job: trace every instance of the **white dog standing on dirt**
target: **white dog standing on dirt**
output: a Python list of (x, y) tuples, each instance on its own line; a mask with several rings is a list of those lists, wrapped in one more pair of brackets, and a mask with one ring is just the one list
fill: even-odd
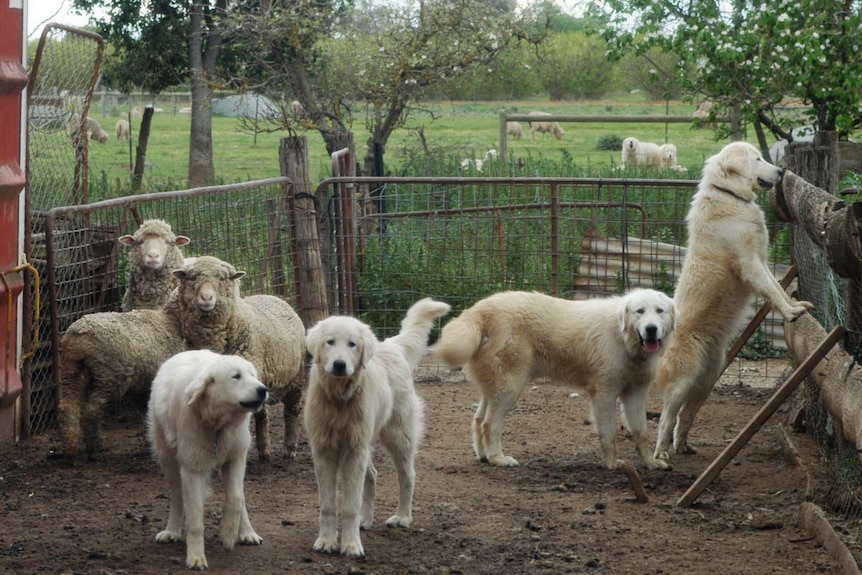
[(502, 452), (501, 439), (504, 417), (514, 406), (528, 384), (536, 377), (548, 377), (560, 383), (585, 389), (590, 396), (604, 464), (611, 469), (618, 465), (615, 447), (617, 400), (621, 401), (626, 422), (643, 463), (650, 469), (669, 467), (666, 463), (653, 458), (646, 417), (649, 387), (655, 373), (659, 352), (670, 339), (674, 328), (675, 308), (671, 298), (655, 290), (635, 289), (623, 296), (581, 301), (570, 301), (534, 292), (502, 292), (481, 300), (444, 326), (439, 340), (432, 348), (432, 353), (452, 366), (464, 366), (467, 378), (479, 386), (481, 397), (473, 422), (473, 445), (478, 459), (500, 466), (516, 466), (519, 462)]
[(204, 505), (208, 481), (213, 471), (220, 470), (225, 492), (225, 504), (220, 530), (220, 539), (224, 548), (230, 550), (237, 544), (258, 545), (263, 541), (251, 526), (245, 502), (243, 486), (247, 456), (251, 442), (249, 425), (251, 414), (263, 408), (269, 392), (259, 380), (253, 363), (237, 356), (222, 355), (206, 350), (194, 350), (180, 353), (168, 359), (160, 368), (153, 382), (147, 418), (149, 438), (153, 449), (170, 485), (171, 493), (169, 518), (166, 528), (156, 535), (156, 541), (164, 543), (183, 540), (183, 520), (185, 516), (186, 566), (192, 569), (204, 569), (208, 566), (204, 551)]
[(378, 438), (391, 456), (398, 476), (399, 494), (397, 512), (385, 522), (389, 526), (408, 527), (412, 521), (412, 500), (415, 476), (414, 461), (423, 433), (423, 403), (414, 390), (413, 373), (426, 350), (429, 333), (435, 320), (449, 311), (450, 305), (426, 298), (412, 305), (402, 322), (399, 334), (379, 343), (369, 326), (352, 317), (333, 316), (318, 323), (308, 331), (306, 341), (312, 360), (304, 414), (305, 427), (312, 453), (319, 494), (319, 534), (313, 546), (314, 550), (328, 553), (338, 551), (337, 502), (339, 480), (343, 489), (342, 527), (340, 553), (352, 557), (364, 556), (364, 550), (360, 538), (360, 528), (370, 528), (373, 522), (377, 471), (371, 461), (373, 441)]
[(676, 453), (695, 453), (688, 443), (688, 435), (695, 417), (709, 395), (721, 373), (730, 341), (739, 331), (751, 298), (756, 295), (766, 298), (786, 320), (793, 320), (812, 307), (809, 302), (791, 300), (768, 267), (768, 236), (764, 213), (756, 203), (755, 190), (767, 190), (781, 179), (784, 171), (766, 162), (755, 147), (743, 142), (730, 143), (705, 163), (701, 181), (687, 216), (688, 246), (674, 298), (680, 314), (674, 339), (659, 362), (656, 386), (664, 391), (664, 403), (659, 425), (655, 457), (666, 460), (670, 457), (671, 435)]

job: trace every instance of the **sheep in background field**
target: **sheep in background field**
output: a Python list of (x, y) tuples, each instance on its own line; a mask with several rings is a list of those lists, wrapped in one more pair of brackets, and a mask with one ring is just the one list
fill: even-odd
[(305, 116), (305, 110), (302, 104), (298, 100), (294, 100), (289, 104), (290, 113), (294, 119), (299, 120)]
[[(94, 140), (103, 144), (107, 142), (109, 138), (108, 134), (104, 131), (96, 120), (88, 116), (85, 123), (86, 129), (87, 141)], [(78, 146), (84, 143), (80, 141), (81, 119), (80, 114), (74, 113), (68, 120), (66, 128), (67, 133), (73, 145)]]
[(506, 126), (507, 134), (511, 136), (516, 139), (523, 139), (523, 132), (522, 127), (520, 123), (516, 121), (507, 121)]
[(184, 259), (179, 247), (190, 243), (189, 237), (174, 235), (170, 224), (160, 219), (150, 219), (144, 221), (133, 235), (124, 235), (118, 238), (119, 243), (131, 248), (128, 257), (128, 282), (122, 305), (123, 312), (135, 309), (158, 309), (166, 304), (172, 291), (178, 283), (172, 272), (183, 267)]
[[(274, 399), (284, 403), (284, 446), (288, 457), (293, 458), (296, 453), (296, 426), (299, 413), (304, 379), (305, 347), (305, 331), (302, 321), (289, 304), (276, 296), (262, 295), (240, 297), (237, 283), (246, 273), (237, 270), (230, 264), (211, 256), (200, 256), (172, 273), (180, 282), (178, 289), (180, 312), (180, 322), (186, 349), (208, 349), (220, 354), (238, 355), (252, 362), (258, 368), (260, 380), (269, 388)], [(270, 452), (266, 409), (254, 415), (258, 454), (261, 459), (268, 459)]]
[(69, 463), (75, 462), (82, 437), (88, 459), (102, 451), (101, 422), (105, 409), (109, 404), (127, 396), (133, 396), (145, 405), (153, 378), (161, 364), (173, 355), (183, 350), (183, 342), (176, 299), (172, 299), (162, 310), (136, 310), (128, 312), (108, 312), (88, 314), (74, 322), (66, 331), (61, 342), (60, 383), (60, 398), (58, 406), (58, 429), (64, 455)]
[[(564, 130), (560, 126), (557, 122), (552, 122), (530, 121), (529, 124), (530, 125), (531, 139), (535, 141), (535, 133), (538, 132), (542, 133), (544, 138), (544, 133), (552, 133), (557, 140), (562, 139), (565, 134)], [(529, 114), (531, 116), (551, 116), (551, 114), (539, 111), (534, 111)]]
[(121, 118), (115, 124), (115, 134), (118, 141), (130, 139), (130, 126), (128, 121)]

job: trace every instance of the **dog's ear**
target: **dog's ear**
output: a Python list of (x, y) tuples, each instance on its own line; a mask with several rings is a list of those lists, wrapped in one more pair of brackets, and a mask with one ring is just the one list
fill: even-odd
[(320, 322), (307, 331), (306, 336), (306, 351), (312, 358), (312, 360), (316, 359), (321, 336)]
[(677, 319), (677, 315), (678, 311), (675, 302), (672, 298), (668, 297), (666, 305), (667, 305), (667, 311), (670, 317), (671, 322), (669, 327), (671, 331), (675, 330), (676, 323)]
[(361, 347), (360, 354), (360, 366), (365, 367), (377, 351), (378, 340), (369, 326), (363, 326), (360, 335), (360, 343)]
[(725, 150), (721, 157), (721, 167), (725, 174), (729, 176), (739, 175), (747, 179), (751, 174), (751, 162), (748, 150), (743, 146), (732, 146)]
[(620, 332), (625, 334), (628, 324), (628, 319), (630, 311), (628, 301), (624, 301), (622, 305), (618, 308), (618, 317)]
[(191, 383), (187, 387), (185, 392), (188, 399), (187, 405), (190, 406), (197, 402), (204, 393), (209, 385), (215, 381), (214, 377), (209, 374), (202, 374)]

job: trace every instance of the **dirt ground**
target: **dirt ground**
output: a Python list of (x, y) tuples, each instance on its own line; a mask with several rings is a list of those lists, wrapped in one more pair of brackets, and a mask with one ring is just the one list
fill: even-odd
[[(211, 573), (390, 574), (523, 574), (527, 573), (684, 574), (841, 573), (838, 563), (800, 528), (799, 509), (811, 477), (814, 502), (821, 503), (827, 487), (815, 448), (807, 434), (787, 433), (805, 465), (796, 465), (781, 425), (782, 413), (776, 414), (689, 509), (676, 508), (675, 502), (765, 402), (773, 390), (752, 388), (734, 376), (717, 388), (702, 412), (691, 439), (699, 454), (674, 457), (672, 471), (639, 471), (651, 500), (639, 504), (623, 471), (602, 469), (585, 397), (562, 387), (541, 382), (527, 391), (507, 420), (503, 449), (522, 463), (518, 468), (496, 468), (476, 461), (470, 445), (470, 422), (478, 394), (462, 376), (426, 362), (420, 370), (417, 387), (426, 403), (426, 438), (418, 457), (413, 526), (407, 529), (388, 529), (383, 522), (396, 508), (395, 472), (381, 449), (374, 455), (379, 474), (375, 526), (362, 534), (366, 557), (356, 560), (311, 551), (317, 532), (317, 490), (308, 446), (303, 441), (296, 461), (284, 461), (280, 444), (274, 460), (262, 465), (253, 450), (245, 484), (251, 522), (264, 540), (263, 546), (223, 551), (216, 540), (222, 493), (217, 479), (207, 504), (206, 551)], [(165, 480), (145, 447), (141, 413), (127, 409), (110, 417), (106, 431), (108, 452), (103, 460), (69, 467), (53, 455), (58, 445), (53, 433), (37, 436), (0, 455), (0, 574), (164, 574), (184, 572), (184, 544), (157, 544), (153, 537), (165, 525), (169, 505)], [(618, 436), (618, 455), (639, 463), (630, 440)], [(659, 411), (659, 397), (652, 397), (650, 411)]]

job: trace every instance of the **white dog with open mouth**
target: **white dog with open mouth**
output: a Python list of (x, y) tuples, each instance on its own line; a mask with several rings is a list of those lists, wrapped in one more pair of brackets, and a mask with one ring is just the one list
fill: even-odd
[(654, 460), (647, 432), (647, 408), (649, 387), (655, 373), (659, 351), (668, 343), (674, 330), (675, 308), (671, 298), (655, 290), (635, 289), (620, 297), (574, 301), (557, 298), (534, 292), (511, 291), (498, 293), (482, 300), (445, 325), (431, 352), (451, 366), (464, 366), (467, 378), (479, 386), (481, 397), (473, 422), (473, 445), (478, 459), (500, 466), (516, 466), (518, 461), (502, 453), (501, 440), (504, 417), (513, 407), (531, 380), (544, 376), (563, 384), (584, 388), (590, 396), (604, 464), (611, 469), (618, 465), (615, 447), (617, 400), (621, 401), (626, 423), (645, 466), (652, 469), (669, 467), (666, 462)]
[(701, 181), (687, 216), (688, 246), (674, 297), (680, 316), (674, 339), (659, 362), (655, 387), (664, 390), (664, 402), (659, 424), (655, 457), (666, 460), (670, 457), (671, 435), (676, 453), (692, 453), (696, 451), (688, 444), (688, 435), (696, 415), (708, 397), (721, 373), (730, 341), (739, 331), (750, 299), (755, 295), (763, 296), (788, 320), (794, 319), (812, 307), (809, 302), (791, 300), (768, 267), (768, 233), (763, 212), (757, 204), (755, 190), (767, 190), (781, 179), (783, 170), (766, 162), (755, 147), (742, 141), (728, 144), (705, 163)]
[(412, 521), (412, 501), (415, 474), (414, 461), (423, 432), (423, 403), (414, 390), (413, 373), (427, 348), (427, 340), (435, 319), (448, 313), (450, 305), (427, 298), (412, 305), (402, 322), (399, 334), (379, 343), (369, 326), (352, 317), (333, 316), (318, 323), (307, 332), (307, 348), (312, 357), (304, 420), (313, 458), (319, 493), (319, 533), (312, 549), (329, 553), (338, 550), (337, 513), (337, 496), (339, 480), (343, 489), (342, 527), (340, 553), (352, 557), (365, 555), (360, 538), (360, 527), (369, 529), (373, 522), (376, 472), (371, 460), (373, 441), (378, 438), (391, 456), (398, 476), (399, 494), (397, 512), (385, 522), (389, 526), (408, 527)]
[(171, 493), (169, 518), (165, 529), (156, 535), (156, 541), (164, 543), (183, 540), (183, 519), (185, 515), (186, 565), (192, 569), (204, 569), (208, 566), (204, 551), (204, 505), (208, 481), (213, 471), (220, 470), (225, 490), (225, 504), (220, 530), (220, 539), (224, 548), (230, 550), (237, 544), (258, 545), (263, 541), (251, 526), (245, 502), (243, 486), (247, 455), (252, 441), (249, 427), (251, 414), (263, 408), (268, 396), (268, 389), (259, 381), (254, 364), (238, 356), (222, 355), (206, 350), (184, 351), (169, 358), (160, 368), (153, 382), (147, 418), (150, 443), (170, 485)]

